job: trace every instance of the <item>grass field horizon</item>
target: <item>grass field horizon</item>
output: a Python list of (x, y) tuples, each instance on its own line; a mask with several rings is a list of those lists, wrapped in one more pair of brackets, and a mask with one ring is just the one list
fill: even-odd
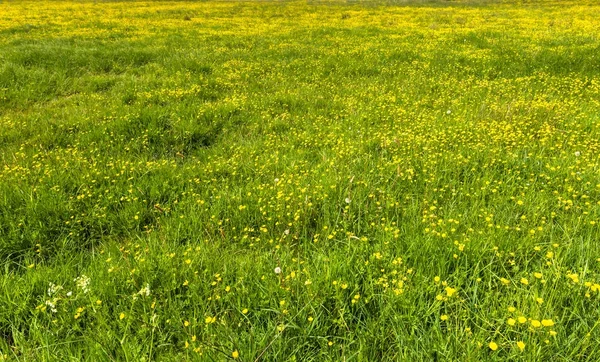
[(600, 359), (600, 6), (593, 1), (468, 1), (356, 2), (273, 2), (3, 1), (0, 7), (0, 361), (120, 360), (283, 361), (558, 360), (596, 361)]

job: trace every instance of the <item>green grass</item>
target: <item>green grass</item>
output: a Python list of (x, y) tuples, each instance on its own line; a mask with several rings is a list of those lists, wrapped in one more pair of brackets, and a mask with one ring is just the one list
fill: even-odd
[(0, 8), (0, 116), (0, 361), (133, 360), (354, 361), (423, 360), (598, 360), (600, 356), (600, 70), (599, 7), (592, 2), (434, 2), (403, 3), (217, 2), (4, 2)]

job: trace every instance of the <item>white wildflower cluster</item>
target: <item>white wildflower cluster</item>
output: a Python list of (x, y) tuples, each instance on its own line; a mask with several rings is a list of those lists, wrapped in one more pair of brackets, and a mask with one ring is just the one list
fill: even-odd
[(141, 289), (138, 293), (139, 295), (146, 296), (146, 297), (150, 295), (150, 289), (149, 284), (145, 284), (147, 285)]
[(43, 311), (48, 310), (53, 313), (57, 313), (57, 303), (61, 298), (57, 294), (64, 288), (60, 285), (57, 285), (49, 281), (49, 285), (47, 290), (47, 294), (51, 299), (47, 300), (41, 305), (35, 308), (40, 309)]
[(151, 294), (151, 292), (149, 284), (147, 283), (145, 287), (142, 288), (135, 294), (133, 296), (134, 299), (137, 299), (138, 296), (147, 297)]
[(77, 287), (83, 291), (84, 293), (88, 293), (90, 291), (89, 287), (90, 283), (90, 278), (84, 275), (81, 275), (81, 276), (74, 279), (74, 283), (75, 282)]
[(56, 299), (52, 301), (48, 300), (45, 301), (45, 304), (52, 313), (56, 313), (57, 312), (56, 305), (56, 301), (57, 301)]
[(59, 285), (55, 285), (54, 283), (50, 282), (49, 285), (49, 287), (47, 291), (48, 296), (52, 296), (57, 293), (61, 290), (63, 289), (63, 287)]

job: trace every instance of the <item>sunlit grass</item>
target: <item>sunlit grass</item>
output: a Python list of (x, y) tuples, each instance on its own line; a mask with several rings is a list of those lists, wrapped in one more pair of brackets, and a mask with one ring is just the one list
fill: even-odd
[(599, 360), (600, 329), (600, 61), (600, 6), (594, 2), (501, 2), (471, 1), (347, 2), (7, 2), (0, 4), (0, 288), (0, 360), (334, 360)]

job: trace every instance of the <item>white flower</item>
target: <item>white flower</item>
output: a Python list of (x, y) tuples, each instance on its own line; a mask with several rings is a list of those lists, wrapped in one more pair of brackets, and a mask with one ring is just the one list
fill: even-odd
[(55, 303), (49, 300), (48, 300), (46, 301), (45, 302), (46, 306), (49, 307), (49, 308), (52, 313), (56, 313), (57, 312), (56, 305)]
[(150, 294), (150, 289), (149, 284), (145, 284), (147, 285), (139, 291), (138, 294), (144, 296), (149, 296)]
[(90, 291), (89, 286), (91, 280), (90, 279), (90, 278), (84, 275), (81, 275), (81, 276), (75, 279), (74, 280), (78, 288), (83, 289), (81, 290), (85, 293), (87, 293)]
[(347, 197), (346, 199), (345, 197), (345, 201), (348, 205), (351, 201), (351, 199)]
[(69, 291), (66, 295), (67, 297), (71, 297), (72, 295), (72, 291)]
[(282, 271), (280, 267), (276, 267), (274, 270), (274, 271), (276, 274), (280, 274)]
[(576, 157), (579, 157), (581, 155), (580, 151), (577, 151), (574, 153)]
[(276, 177), (274, 180), (275, 183), (278, 183), (279, 181), (278, 177), (277, 179)]
[(286, 229), (284, 232), (285, 235), (289, 235), (290, 231), (289, 229)]
[(449, 114), (447, 115), (451, 114), (451, 110), (447, 110), (446, 114)]
[(50, 282), (49, 285), (49, 287), (47, 291), (48, 296), (52, 296), (54, 294), (63, 289), (63, 287), (59, 285), (55, 285), (54, 283)]

